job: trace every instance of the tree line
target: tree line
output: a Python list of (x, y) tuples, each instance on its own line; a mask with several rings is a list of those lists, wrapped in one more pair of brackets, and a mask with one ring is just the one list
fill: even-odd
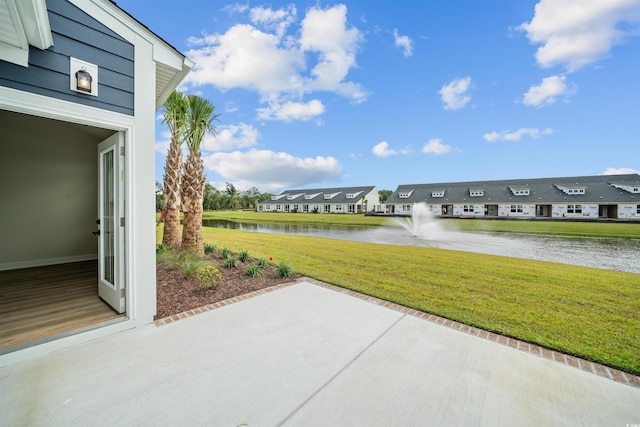
[[(274, 194), (270, 193), (261, 193), (255, 186), (245, 191), (238, 191), (233, 184), (227, 182), (224, 190), (219, 190), (208, 183), (205, 184), (203, 199), (203, 211), (228, 210), (240, 210), (255, 209), (258, 203), (269, 199)], [(156, 181), (156, 211), (161, 212), (164, 206), (163, 188), (162, 183)]]

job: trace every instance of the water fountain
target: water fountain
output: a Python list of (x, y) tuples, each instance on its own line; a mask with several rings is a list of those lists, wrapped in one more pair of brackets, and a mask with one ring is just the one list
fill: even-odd
[(391, 224), (397, 227), (401, 227), (409, 233), (410, 237), (425, 239), (437, 237), (441, 237), (445, 232), (434, 218), (434, 216), (425, 202), (421, 203), (415, 203), (412, 207), (411, 217), (397, 217), (391, 218)]

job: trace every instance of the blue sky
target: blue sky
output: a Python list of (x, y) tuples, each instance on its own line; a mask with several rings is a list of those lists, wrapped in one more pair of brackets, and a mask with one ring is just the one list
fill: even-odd
[[(117, 0), (119, 5), (197, 64), (180, 88), (211, 100), (220, 115), (217, 137), (208, 137), (202, 146), (207, 180), (222, 190), (228, 181), (242, 191), (254, 186), (262, 192), (280, 193), (283, 189), (367, 185), (393, 190), (400, 184), (634, 173), (640, 171), (640, 0), (517, 0), (428, 0), (359, 0), (340, 3), (311, 1), (242, 3), (196, 0)], [(165, 127), (157, 121), (156, 179), (161, 182), (168, 139)]]

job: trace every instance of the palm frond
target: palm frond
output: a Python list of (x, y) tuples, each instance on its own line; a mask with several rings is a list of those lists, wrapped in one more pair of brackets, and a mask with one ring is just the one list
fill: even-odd
[(182, 92), (176, 91), (174, 90), (169, 96), (163, 105), (163, 117), (162, 122), (168, 126), (173, 141), (174, 139), (179, 145), (183, 141), (188, 109), (188, 100)]
[(202, 140), (207, 133), (216, 134), (217, 130), (212, 123), (219, 118), (219, 114), (214, 114), (215, 106), (209, 100), (193, 95), (188, 95), (188, 105), (186, 131), (186, 143), (191, 151), (199, 151)]

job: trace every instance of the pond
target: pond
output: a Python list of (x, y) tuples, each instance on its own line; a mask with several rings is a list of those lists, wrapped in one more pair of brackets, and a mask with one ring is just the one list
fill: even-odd
[(330, 226), (314, 225), (281, 224), (275, 223), (261, 224), (220, 220), (203, 220), (203, 226), (209, 227), (235, 229), (256, 232), (300, 235), (371, 243), (418, 246), (465, 251), (520, 258), (555, 262), (629, 272), (640, 273), (640, 240), (620, 238), (569, 238), (565, 237), (525, 235), (509, 233), (475, 233), (444, 230), (435, 226), (421, 237), (415, 237), (401, 227)]

